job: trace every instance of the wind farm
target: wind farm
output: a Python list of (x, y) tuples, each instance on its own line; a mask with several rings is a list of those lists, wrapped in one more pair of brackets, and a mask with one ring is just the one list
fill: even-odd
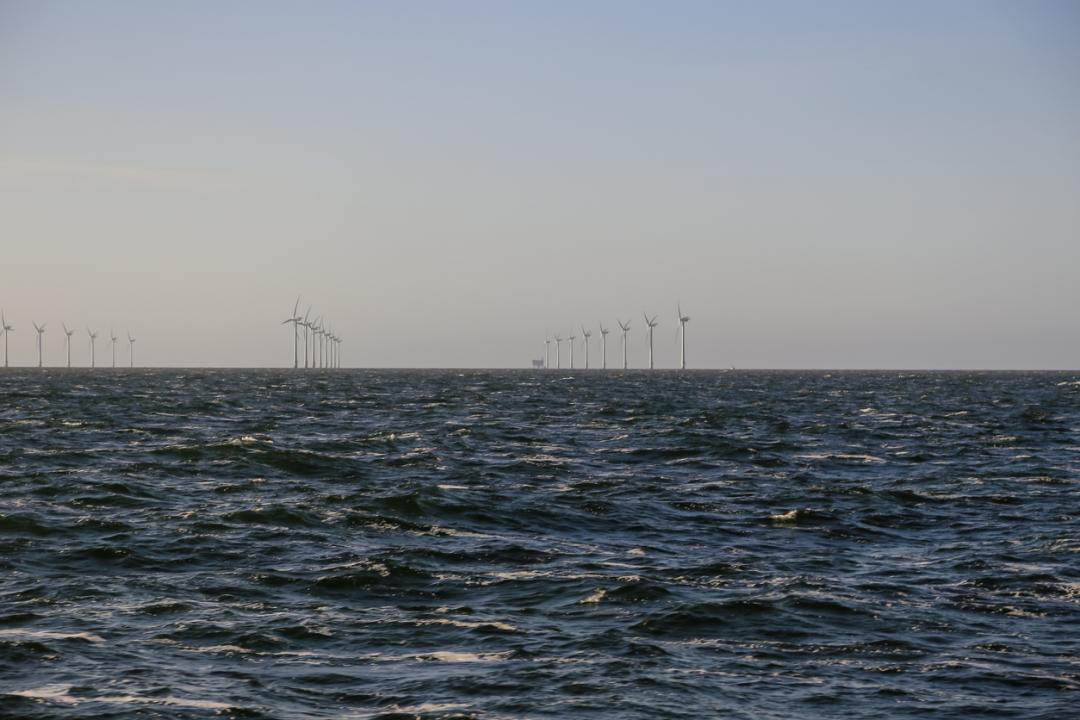
[(310, 320), (312, 307), (309, 306), (303, 317), (299, 315), (301, 296), (298, 295), (291, 315), (280, 322), (280, 325), (293, 325), (293, 369), (300, 369), (299, 352), (299, 342), (302, 328), (304, 343), (303, 369), (337, 369), (341, 367), (340, 347), (344, 339), (334, 332), (330, 323), (323, 315), (319, 315), (314, 321)]
[[(343, 368), (342, 353), (343, 337), (326, 313), (317, 313), (310, 303), (301, 314), (303, 297), (298, 295), (286, 317), (276, 321), (277, 327), (288, 326), (290, 330), (288, 364), (294, 370), (330, 370)], [(578, 322), (569, 334), (549, 333), (543, 338), (544, 350), (542, 359), (529, 361), (534, 369), (563, 369), (562, 354), (564, 341), (568, 352), (568, 370), (609, 370), (607, 341), (612, 329), (602, 320), (593, 326)], [(641, 354), (630, 340), (631, 320), (614, 319), (620, 333), (621, 370), (640, 369), (656, 370), (658, 366), (681, 370), (688, 369), (687, 329), (691, 317), (684, 313), (680, 302), (675, 304), (676, 327), (673, 342), (677, 343), (677, 357), (669, 364), (659, 364), (654, 329), (660, 325), (659, 315), (642, 314), (646, 329)], [(35, 359), (37, 368), (98, 369), (95, 344), (100, 334), (90, 325), (60, 323), (64, 336), (61, 362), (47, 354), (45, 340), (48, 323), (32, 321)], [(136, 337), (130, 329), (122, 336), (111, 326), (107, 337), (111, 354), (105, 369), (135, 368)], [(4, 367), (11, 367), (10, 344), (16, 326), (8, 321), (6, 310), (0, 310), (0, 337), (3, 341)], [(81, 327), (86, 333), (85, 357), (72, 340)], [(127, 357), (123, 359), (118, 343), (127, 340)], [(578, 366), (579, 352), (584, 352), (583, 366)], [(172, 367), (155, 362), (154, 367)], [(596, 336), (598, 348), (592, 347)], [(598, 362), (594, 350), (600, 351)], [(272, 363), (269, 367), (283, 367)]]
[[(675, 314), (677, 323), (676, 340), (680, 346), (677, 363), (674, 368), (680, 370), (687, 370), (686, 327), (691, 318), (683, 313), (680, 303), (676, 303)], [(656, 360), (654, 338), (654, 331), (659, 324), (659, 315), (650, 316), (646, 313), (642, 313), (646, 327), (645, 342), (647, 350), (647, 361), (641, 368), (651, 370), (656, 370)], [(631, 320), (624, 321), (616, 317), (616, 322), (620, 330), (620, 336), (622, 361), (621, 370), (630, 370), (629, 334), (631, 329)], [(556, 345), (556, 365), (552, 368), (549, 350), (551, 339), (545, 337), (545, 352), (543, 368), (550, 369), (561, 369), (561, 359), (559, 351), (563, 339), (561, 335), (555, 333), (554, 338)], [(594, 333), (590, 327), (581, 323), (580, 328), (584, 346), (585, 360), (584, 370), (593, 369), (590, 359), (590, 340)], [(601, 370), (607, 370), (607, 337), (610, 331), (601, 320), (597, 325), (600, 334)], [(574, 351), (576, 335), (572, 334), (568, 337), (570, 352), (570, 368), (574, 370)], [(539, 367), (539, 361), (534, 361), (534, 367)]]

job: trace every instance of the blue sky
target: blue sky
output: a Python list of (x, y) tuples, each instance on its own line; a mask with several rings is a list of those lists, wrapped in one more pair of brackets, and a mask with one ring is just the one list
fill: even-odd
[[(675, 365), (674, 305), (690, 313), (690, 365), (704, 367), (1077, 367), (1080, 356), (1080, 70), (1080, 5), (1071, 2), (799, 3), (644, 2), (92, 3), (0, 1), (0, 303), (18, 331), (11, 337), (13, 361), (34, 361), (30, 321), (128, 328), (140, 334), (141, 359), (159, 365), (279, 365), (291, 361), (291, 338), (278, 325), (299, 292), (348, 338), (345, 359), (365, 366), (520, 366), (542, 353), (545, 335), (633, 316), (632, 364), (645, 362), (640, 315), (659, 313), (658, 362)], [(59, 363), (60, 336), (49, 341)]]

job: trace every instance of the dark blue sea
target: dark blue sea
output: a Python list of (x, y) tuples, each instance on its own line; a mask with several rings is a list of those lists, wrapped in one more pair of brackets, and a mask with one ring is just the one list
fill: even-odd
[(0, 718), (489, 718), (1080, 718), (1080, 373), (796, 372), (13, 370), (0, 373)]

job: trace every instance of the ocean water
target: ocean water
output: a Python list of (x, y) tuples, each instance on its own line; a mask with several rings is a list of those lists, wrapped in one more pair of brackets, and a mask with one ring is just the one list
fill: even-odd
[(0, 716), (7, 718), (701, 718), (1063, 718), (1080, 716), (1080, 373), (344, 371), (11, 371), (0, 373)]

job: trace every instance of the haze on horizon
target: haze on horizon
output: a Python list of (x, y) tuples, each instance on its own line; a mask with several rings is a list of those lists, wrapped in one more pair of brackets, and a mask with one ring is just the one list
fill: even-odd
[[(62, 322), (79, 327), (73, 359), (87, 359), (85, 327), (137, 336), (136, 363), (160, 366), (291, 366), (291, 327), (282, 325), (298, 293), (342, 335), (346, 367), (522, 367), (543, 354), (545, 335), (610, 326), (609, 364), (619, 352), (616, 318), (632, 319), (631, 365), (646, 363), (642, 312), (661, 315), (655, 341), (659, 368), (676, 366), (675, 302), (690, 315), (688, 353), (690, 368), (1079, 368), (1080, 346), (1080, 5), (1074, 2), (589, 2), (585, 3), (403, 2), (70, 3), (47, 0), (0, 0), (0, 306), (16, 329), (10, 339), (12, 365), (36, 365), (32, 321), (49, 323), (46, 364), (62, 364)], [(98, 358), (108, 362), (108, 340), (98, 340)]]

